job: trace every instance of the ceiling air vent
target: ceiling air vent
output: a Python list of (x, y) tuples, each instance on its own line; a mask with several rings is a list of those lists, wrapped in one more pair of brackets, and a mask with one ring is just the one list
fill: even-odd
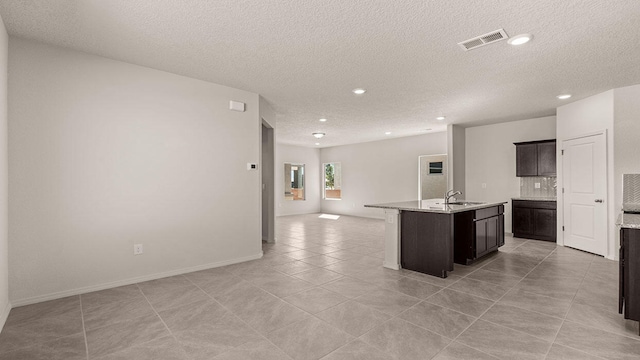
[(466, 40), (458, 43), (462, 48), (466, 51), (509, 38), (507, 34), (503, 29), (499, 29), (489, 33)]

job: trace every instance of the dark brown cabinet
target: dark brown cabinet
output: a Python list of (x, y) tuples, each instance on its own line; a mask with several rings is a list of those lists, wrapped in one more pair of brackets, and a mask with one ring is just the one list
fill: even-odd
[(498, 205), (487, 208), (453, 213), (438, 213), (414, 211), (401, 211), (400, 242), (400, 257), (402, 268), (445, 278), (448, 271), (453, 271), (453, 263), (469, 264), (494, 251), (504, 244), (504, 205)]
[(620, 232), (621, 247), (620, 248), (620, 259), (619, 264), (620, 268), (619, 301), (619, 312), (622, 313), (624, 308), (624, 318), (633, 320), (640, 321), (640, 229), (636, 229), (622, 228)]
[(540, 201), (518, 200), (513, 200), (512, 205), (512, 230), (515, 237), (542, 240), (556, 242), (556, 226), (557, 222), (556, 217), (556, 201)]
[(454, 224), (455, 228), (454, 239), (454, 262), (466, 265), (473, 263), (478, 259), (496, 250), (504, 244), (504, 205), (498, 205), (493, 207), (460, 213), (456, 213), (454, 217)]
[(543, 140), (538, 141), (514, 143), (516, 146), (516, 177), (539, 176), (556, 176), (556, 140)]
[(401, 264), (402, 268), (445, 278), (448, 271), (453, 271), (453, 214), (406, 211), (401, 211)]
[(496, 249), (504, 244), (504, 231), (502, 231), (503, 215), (498, 215), (485, 219), (477, 220), (475, 223), (476, 231), (475, 246), (475, 258), (478, 258)]

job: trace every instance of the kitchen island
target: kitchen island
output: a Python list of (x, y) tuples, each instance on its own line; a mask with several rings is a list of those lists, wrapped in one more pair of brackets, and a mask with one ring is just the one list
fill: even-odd
[(392, 203), (365, 205), (367, 207), (385, 209), (385, 258), (382, 266), (397, 270), (403, 268), (445, 278), (448, 272), (453, 270), (453, 262), (467, 265), (496, 250), (504, 244), (504, 202), (496, 202), (486, 203), (463, 201), (444, 204), (442, 199), (411, 201)]
[(619, 313), (622, 314), (624, 308), (624, 318), (632, 320), (640, 321), (640, 214), (632, 213), (624, 213), (619, 215), (617, 220), (617, 224), (620, 228), (619, 270)]

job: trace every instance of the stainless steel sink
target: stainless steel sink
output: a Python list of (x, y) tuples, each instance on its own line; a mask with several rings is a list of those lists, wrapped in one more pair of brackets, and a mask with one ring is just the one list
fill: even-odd
[(474, 205), (480, 205), (485, 203), (483, 202), (451, 202), (447, 204), (450, 205), (463, 205), (467, 206)]

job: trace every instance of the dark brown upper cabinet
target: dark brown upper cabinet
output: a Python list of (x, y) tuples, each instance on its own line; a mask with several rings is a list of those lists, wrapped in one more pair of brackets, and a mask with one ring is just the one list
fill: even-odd
[(516, 177), (539, 176), (556, 176), (556, 140), (546, 140), (514, 143), (516, 146)]

